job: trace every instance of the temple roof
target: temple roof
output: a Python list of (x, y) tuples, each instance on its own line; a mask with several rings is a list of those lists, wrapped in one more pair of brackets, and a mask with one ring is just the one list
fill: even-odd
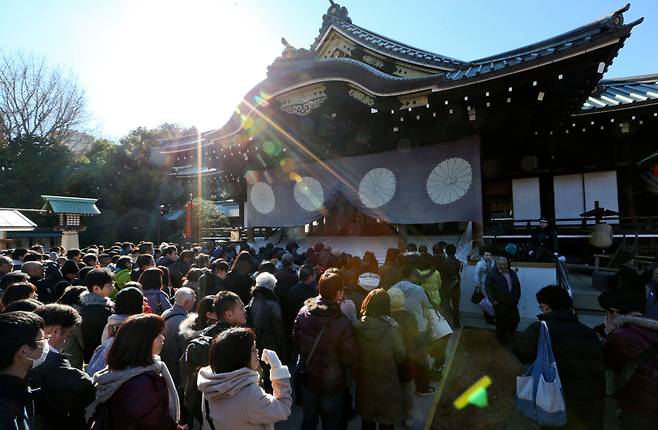
[[(585, 92), (573, 107), (570, 103), (565, 109), (576, 109), (610, 65), (632, 30), (642, 19), (624, 25), (623, 13), (630, 9), (628, 5), (591, 23), (551, 38), (507, 52), (469, 62), (457, 60), (409, 47), (352, 24), (346, 9), (332, 2), (328, 12), (323, 17), (323, 25), (318, 36), (310, 50), (293, 48), (283, 39), (285, 47), (283, 54), (268, 67), (267, 79), (257, 84), (245, 96), (232, 116), (223, 127), (201, 134), (201, 146), (205, 147), (217, 142), (235, 138), (242, 129), (246, 119), (262, 108), (278, 101), (287, 94), (319, 83), (340, 82), (355, 87), (373, 99), (375, 108), (387, 98), (388, 102), (411, 94), (443, 92), (458, 88), (467, 89), (474, 84), (542, 67), (549, 67), (556, 62), (594, 53), (597, 64), (583, 62), (581, 66), (590, 77), (578, 91)], [(432, 71), (413, 76), (395, 76), (356, 58), (350, 58), (349, 53), (341, 57), (319, 58), (316, 49), (332, 28), (347, 31), (361, 43), (377, 51), (377, 55), (395, 58), (405, 57), (405, 61), (414, 58), (415, 63), (433, 67)], [(172, 153), (189, 150), (197, 145), (198, 139), (196, 135), (162, 142), (161, 153)]]
[(98, 215), (101, 213), (95, 204), (98, 199), (90, 198), (86, 198), (62, 196), (42, 195), (41, 196), (45, 201), (43, 208), (44, 210), (50, 207), (52, 212), (56, 214), (68, 214), (91, 215)]
[(469, 63), (463, 61), (410, 46), (381, 35), (352, 23), (346, 8), (339, 5), (330, 0), (331, 4), (327, 12), (323, 17), (323, 23), (318, 36), (311, 46), (312, 50), (317, 50), (332, 27), (352, 40), (382, 54), (424, 66), (446, 70), (451, 70)]
[(582, 113), (597, 113), (611, 110), (631, 108), (658, 104), (658, 74), (652, 74), (633, 77), (621, 78), (602, 80), (584, 104), (582, 108)]

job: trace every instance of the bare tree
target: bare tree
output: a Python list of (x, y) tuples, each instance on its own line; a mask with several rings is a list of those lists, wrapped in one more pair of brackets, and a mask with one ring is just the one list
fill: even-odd
[(86, 100), (84, 92), (79, 86), (74, 76), (64, 73), (60, 68), (49, 68), (44, 58), (16, 54), (10, 55), (0, 52), (0, 140), (8, 141), (21, 135), (36, 136), (59, 140), (65, 137), (68, 131), (82, 124), (86, 118)]

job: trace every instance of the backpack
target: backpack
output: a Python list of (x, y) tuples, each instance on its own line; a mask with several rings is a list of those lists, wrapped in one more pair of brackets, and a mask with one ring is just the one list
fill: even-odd
[(208, 365), (209, 361), (209, 349), (212, 339), (224, 330), (221, 329), (212, 335), (207, 335), (210, 331), (216, 329), (215, 324), (203, 330), (200, 335), (190, 340), (183, 355), (181, 357), (179, 363), (180, 374), (184, 397), (185, 406), (192, 415), (200, 422), (202, 422), (201, 399), (201, 394), (197, 386), (197, 378), (200, 368)]

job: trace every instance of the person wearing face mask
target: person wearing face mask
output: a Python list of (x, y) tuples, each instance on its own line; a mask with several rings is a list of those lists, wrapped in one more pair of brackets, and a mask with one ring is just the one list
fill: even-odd
[(34, 313), (22, 311), (0, 313), (0, 332), (3, 336), (3, 340), (0, 344), (0, 428), (4, 430), (30, 430), (34, 428), (33, 424), (32, 395), (26, 379), (29, 370), (37, 367), (44, 362), (49, 351), (48, 340), (44, 333), (44, 320)]
[(209, 357), (209, 365), (200, 369), (198, 377), (198, 387), (202, 393), (203, 430), (252, 430), (261, 429), (274, 430), (274, 423), (287, 420), (291, 412), (292, 396), (289, 369), (282, 364), (275, 351), (264, 349), (260, 358), (270, 368), (269, 375), (273, 388), (273, 394), (268, 394), (259, 384), (259, 355), (256, 346), (256, 336), (250, 328), (232, 328), (223, 332), (211, 342)]
[(48, 339), (49, 351), (43, 364), (29, 372), (28, 377), (32, 388), (39, 389), (35, 393), (35, 401), (36, 429), (63, 428), (72, 430), (85, 429), (84, 408), (94, 400), (95, 392), (91, 378), (79, 369), (73, 367), (60, 351), (72, 332), (74, 327), (80, 324), (81, 320), (79, 313), (71, 306), (59, 304), (47, 304), (36, 309), (34, 313), (43, 318), (45, 325), (44, 332)]
[(92, 428), (108, 428), (126, 430), (148, 429), (169, 430), (182, 430), (178, 424), (180, 417), (180, 406), (176, 388), (167, 367), (158, 357), (165, 340), (163, 335), (164, 321), (160, 316), (152, 314), (139, 314), (131, 317), (120, 326), (107, 357), (107, 368), (95, 374), (93, 379), (96, 387), (96, 397), (93, 403), (86, 408), (86, 415)]

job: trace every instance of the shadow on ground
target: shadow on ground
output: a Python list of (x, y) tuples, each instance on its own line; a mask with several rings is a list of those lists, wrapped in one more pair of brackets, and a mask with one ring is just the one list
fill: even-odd
[[(514, 408), (515, 379), (525, 368), (508, 349), (503, 348), (497, 340), (494, 332), (490, 330), (474, 329), (467, 329), (463, 331), (442, 396), (437, 407), (431, 429), (436, 430), (454, 430), (458, 429), (471, 430), (530, 430), (539, 429), (536, 425), (517, 413)], [(489, 406), (483, 409), (470, 405), (459, 411), (453, 405), (454, 400), (484, 375), (488, 375), (493, 380), (488, 390)]]

